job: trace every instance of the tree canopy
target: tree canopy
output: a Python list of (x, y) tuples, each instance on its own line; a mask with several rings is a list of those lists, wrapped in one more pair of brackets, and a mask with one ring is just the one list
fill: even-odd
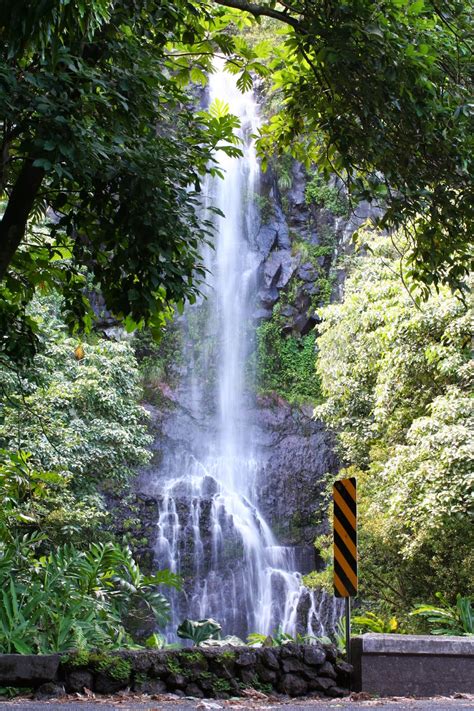
[(325, 401), (315, 412), (337, 433), (343, 458), (352, 463), (349, 474), (358, 476), (360, 504), (360, 549), (362, 596), (373, 605), (388, 605), (392, 612), (407, 609), (440, 590), (454, 600), (458, 591), (468, 594), (472, 588), (472, 523), (470, 513), (472, 502), (472, 399), (469, 392), (472, 379), (472, 362), (470, 358), (470, 310), (444, 288), (418, 308), (399, 279), (400, 255), (387, 238), (369, 239), (371, 254), (355, 260), (350, 271), (344, 302), (322, 308), (317, 368)]
[(34, 321), (24, 314), (35, 288), (57, 288), (64, 296), (69, 323), (89, 323), (92, 314), (86, 291), (98, 287), (107, 307), (119, 319), (146, 323), (156, 330), (161, 325), (167, 306), (195, 296), (203, 272), (198, 249), (210, 230), (197, 216), (198, 197), (202, 176), (216, 169), (213, 154), (218, 145), (233, 155), (238, 152), (230, 133), (236, 124), (230, 115), (194, 111), (188, 94), (184, 93), (166, 65), (165, 44), (185, 37), (195, 9), (191, 2), (116, 2), (100, 0), (73, 3), (57, 0), (41, 3), (23, 2), (13, 3), (3, 0), (0, 4), (0, 119), (2, 130), (1, 192), (6, 202), (0, 225), (0, 276), (3, 280), (0, 325), (3, 351), (32, 350)]
[[(205, 83), (215, 53), (225, 56), (227, 70), (239, 74), (239, 87), (248, 91), (256, 74), (271, 77), (278, 110), (262, 129), (259, 145), (264, 161), (276, 151), (291, 151), (296, 157), (317, 164), (323, 173), (337, 173), (345, 180), (353, 205), (362, 198), (380, 203), (382, 228), (403, 227), (407, 234), (405, 262), (409, 276), (428, 287), (445, 283), (461, 289), (469, 267), (469, 248), (473, 214), (472, 183), (472, 50), (468, 2), (449, 0), (440, 8), (434, 0), (340, 0), (333, 2), (292, 2), (229, 0), (144, 0), (140, 2), (117, 0), (18, 2), (0, 1), (0, 120), (2, 132), (0, 187), (5, 209), (0, 224), (1, 350), (24, 355), (34, 351), (36, 325), (26, 309), (36, 289), (58, 289), (63, 295), (69, 325), (89, 326), (94, 315), (87, 294), (99, 289), (107, 310), (131, 328), (143, 322), (158, 332), (171, 305), (195, 298), (203, 272), (199, 249), (212, 227), (198, 218), (199, 193), (204, 175), (217, 171), (215, 151), (217, 146), (235, 156), (239, 151), (232, 133), (237, 121), (222, 106), (209, 113), (198, 108), (199, 98), (185, 87), (191, 83)], [(246, 43), (245, 27), (263, 17), (280, 24), (279, 41)]]
[(261, 152), (290, 149), (304, 162), (315, 162), (327, 173), (337, 173), (343, 178), (354, 201), (365, 199), (378, 202), (384, 211), (378, 225), (387, 229), (403, 227), (409, 239), (406, 258), (410, 275), (427, 287), (444, 283), (455, 289), (461, 288), (472, 265), (471, 239), (474, 221), (473, 176), (473, 141), (474, 115), (473, 92), (474, 62), (471, 3), (453, 0), (440, 4), (433, 0), (338, 0), (334, 2), (246, 2), (242, 0), (216, 0), (219, 4), (244, 10), (256, 17), (268, 16), (289, 26), (287, 35), (271, 65), (275, 90), (281, 94), (281, 108), (262, 131)]

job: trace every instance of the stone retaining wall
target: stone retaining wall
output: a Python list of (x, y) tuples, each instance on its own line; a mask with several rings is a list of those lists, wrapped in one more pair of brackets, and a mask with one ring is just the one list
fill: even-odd
[(157, 694), (170, 692), (179, 696), (206, 697), (223, 699), (241, 695), (245, 689), (253, 688), (263, 692), (299, 696), (313, 692), (332, 697), (339, 697), (347, 694), (351, 666), (337, 659), (334, 647), (318, 645), (299, 645), (291, 643), (280, 647), (264, 648), (232, 647), (204, 648), (158, 651), (125, 651), (106, 653), (78, 653), (67, 656), (53, 655), (38, 656), (20, 655), (0, 655), (0, 684), (4, 686), (25, 686), (37, 688), (40, 694), (57, 693), (63, 689), (67, 692), (83, 692), (85, 687), (97, 693), (108, 694), (127, 688), (139, 693)]
[(354, 689), (385, 696), (429, 696), (438, 695), (447, 696), (457, 693), (474, 693), (474, 637), (382, 634), (367, 634), (352, 639), (351, 652), (354, 668)]

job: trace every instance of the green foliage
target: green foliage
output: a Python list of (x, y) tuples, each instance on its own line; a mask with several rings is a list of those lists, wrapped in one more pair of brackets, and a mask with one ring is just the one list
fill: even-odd
[(32, 465), (32, 455), (21, 450), (13, 451), (0, 450), (0, 484), (2, 491), (4, 504), (0, 512), (0, 530), (5, 536), (10, 538), (28, 531), (40, 530), (52, 544), (68, 541), (85, 542), (96, 538), (98, 527), (106, 521), (107, 517), (100, 496), (96, 494), (86, 495), (80, 498), (71, 491), (71, 477), (61, 472), (45, 471)]
[(219, 639), (219, 633), (221, 629), (221, 624), (210, 618), (196, 621), (194, 620), (186, 619), (181, 623), (177, 629), (177, 633), (180, 638), (189, 639), (195, 644), (198, 645), (202, 644), (205, 640)]
[(435, 594), (439, 601), (439, 606), (423, 604), (417, 605), (411, 615), (424, 617), (431, 628), (430, 632), (434, 635), (474, 635), (474, 608), (472, 599), (468, 597), (462, 597), (459, 593), (456, 597), (456, 601), (455, 605), (451, 605), (447, 599), (439, 592)]
[(183, 362), (183, 331), (176, 322), (170, 322), (165, 326), (159, 339), (154, 338), (150, 331), (145, 329), (135, 333), (132, 342), (133, 347), (139, 364), (144, 394), (146, 401), (159, 404), (163, 401), (164, 395), (161, 387), (163, 383), (173, 386), (177, 379), (177, 373)]
[(166, 665), (170, 672), (174, 673), (175, 674), (181, 674), (183, 673), (183, 669), (177, 659), (173, 657), (171, 657), (166, 661)]
[[(58, 289), (64, 296), (68, 326), (89, 329), (94, 316), (85, 287), (88, 281), (99, 287), (107, 309), (129, 329), (144, 322), (157, 334), (171, 313), (170, 306), (196, 297), (204, 271), (200, 258), (201, 245), (209, 236), (213, 226), (198, 217), (202, 176), (220, 173), (215, 157), (216, 149), (236, 157), (240, 152), (233, 132), (239, 122), (228, 112), (212, 106), (209, 111), (194, 111), (182, 85), (199, 77), (199, 55), (187, 62), (185, 47), (192, 43), (208, 69), (212, 52), (219, 48), (226, 53), (243, 89), (247, 86), (251, 71), (259, 69), (255, 54), (223, 31), (231, 18), (219, 9), (213, 23), (206, 8), (186, 0), (148, 0), (143, 4), (96, 0), (86, 5), (55, 0), (33, 9), (26, 3), (0, 2), (0, 122), (3, 137), (0, 195), (6, 202), (0, 225), (2, 297), (0, 313), (0, 348), (16, 358), (30, 356), (36, 346), (36, 324), (24, 308), (38, 290)], [(175, 57), (172, 46), (185, 50)]]
[(148, 637), (145, 641), (145, 646), (150, 649), (164, 649), (166, 646), (166, 640), (164, 636), (158, 633), (154, 633)]
[(264, 195), (258, 193), (254, 193), (254, 201), (259, 213), (260, 218), (263, 224), (270, 222), (273, 216), (273, 206), (272, 202), (270, 198)]
[(119, 656), (106, 651), (88, 651), (83, 649), (79, 651), (74, 651), (61, 659), (61, 664), (68, 668), (73, 668), (88, 667), (94, 670), (102, 672), (115, 679), (125, 681), (130, 678), (132, 667), (131, 663), (127, 660)]
[(235, 652), (228, 650), (225, 651), (218, 655), (217, 659), (220, 661), (225, 662), (231, 662), (235, 660)]
[(257, 341), (256, 361), (258, 386), (262, 392), (274, 392), (292, 403), (318, 402), (320, 396), (319, 381), (315, 371), (315, 333), (310, 333), (304, 336), (290, 334), (286, 335), (282, 332), (283, 320), (280, 315), (280, 304), (276, 304), (272, 318), (259, 326), (256, 333)]
[[(82, 502), (78, 507), (76, 518), (87, 524), (86, 508), (101, 506), (94, 497), (99, 481), (103, 487), (108, 482), (126, 482), (136, 466), (147, 462), (150, 456), (147, 447), (151, 441), (146, 428), (147, 416), (137, 402), (141, 394), (139, 370), (129, 343), (95, 339), (82, 344), (78, 353), (78, 342), (68, 336), (58, 314), (60, 305), (56, 299), (34, 300), (30, 307), (42, 324), (40, 332), (41, 349), (29, 367), (17, 366), (14, 361), (5, 359), (0, 362), (0, 385), (3, 395), (3, 405), (0, 415), (0, 445), (11, 451), (25, 451), (35, 454), (24, 463), (16, 462), (16, 471), (25, 466), (34, 473), (15, 476), (23, 477), (21, 501), (27, 511), (31, 508), (53, 508), (51, 524), (61, 526), (61, 502), (73, 513), (74, 492), (80, 489)], [(36, 486), (33, 496), (28, 496), (29, 478), (38, 481), (39, 476), (47, 477), (48, 481)], [(49, 500), (40, 500), (39, 488), (49, 491)]]
[(212, 683), (214, 691), (219, 692), (227, 692), (231, 691), (231, 685), (229, 681), (229, 680), (222, 678), (216, 677), (213, 681)]
[(474, 169), (473, 158), (472, 63), (471, 2), (444, 2), (442, 10), (432, 1), (384, 0), (380, 2), (336, 2), (294, 4), (279, 10), (274, 4), (241, 2), (249, 12), (267, 14), (290, 26), (280, 45), (275, 42), (269, 67), (272, 73), (273, 89), (281, 107), (262, 130), (259, 148), (265, 160), (273, 159), (274, 153), (287, 151), (310, 167), (314, 163), (326, 181), (335, 173), (344, 179), (352, 202), (368, 199), (382, 205), (384, 211), (378, 225), (391, 230), (402, 226), (412, 237), (405, 257), (413, 277), (426, 285), (422, 295), (426, 298), (432, 285), (447, 284), (455, 289), (462, 288), (472, 264), (471, 240), (474, 212), (471, 187)]
[(305, 198), (308, 205), (314, 204), (325, 208), (337, 216), (347, 217), (349, 210), (348, 201), (338, 188), (327, 183), (322, 176), (316, 173), (310, 179), (306, 186), (305, 194)]
[[(324, 567), (320, 570), (311, 572), (303, 577), (303, 581), (306, 586), (312, 589), (321, 588), (330, 594), (333, 590), (333, 555), (332, 544), (333, 542), (331, 534), (322, 534), (316, 538), (314, 543), (317, 553), (323, 559)], [(329, 512), (330, 524), (332, 526), (332, 512)], [(321, 501), (322, 505), (328, 505), (328, 501)]]
[(294, 637), (290, 634), (285, 632), (280, 624), (272, 633), (267, 635), (259, 633), (250, 633), (247, 638), (247, 644), (251, 646), (262, 647), (277, 647), (292, 642), (299, 644), (311, 644), (320, 640), (319, 638), (309, 635), (303, 635), (299, 633)]
[(160, 625), (168, 620), (169, 603), (157, 588), (163, 584), (179, 586), (177, 578), (166, 570), (147, 577), (142, 574), (132, 556), (131, 551), (111, 542), (104, 544), (90, 544), (83, 552), (70, 545), (60, 546), (46, 556), (39, 553), (43, 537), (34, 535), (11, 541), (0, 540), (0, 587), (2, 602), (0, 614), (0, 650), (4, 653), (40, 653), (61, 652), (74, 649), (85, 650), (97, 647), (119, 647), (132, 643), (132, 639), (126, 629), (125, 620), (141, 620), (145, 611), (153, 616)]
[(356, 260), (346, 286), (344, 303), (327, 306), (322, 310), (317, 367), (326, 401), (316, 408), (316, 414), (338, 433), (342, 456), (355, 464), (339, 474), (358, 477), (360, 574), (361, 594), (377, 612), (397, 616), (403, 622), (414, 604), (442, 588), (451, 602), (460, 589), (468, 595), (472, 587), (473, 549), (473, 532), (469, 513), (472, 490), (472, 400), (468, 393), (472, 367), (469, 351), (470, 339), (470, 315), (466, 305), (444, 289), (429, 298), (422, 307), (416, 304), (400, 277), (403, 242), (384, 238), (368, 238), (369, 255)]
[(362, 615), (353, 615), (351, 618), (351, 628), (357, 633), (365, 632), (367, 631), (377, 633), (396, 633), (398, 629), (398, 623), (396, 617), (386, 618), (369, 611)]
[(247, 638), (247, 643), (251, 646), (280, 646), (284, 644), (295, 640), (291, 635), (284, 632), (280, 625), (273, 633), (268, 635), (257, 633), (250, 633)]
[(115, 679), (121, 681), (125, 681), (130, 678), (132, 667), (131, 663), (127, 660), (120, 657), (109, 654), (91, 654), (89, 659), (93, 667), (98, 671), (102, 672)]

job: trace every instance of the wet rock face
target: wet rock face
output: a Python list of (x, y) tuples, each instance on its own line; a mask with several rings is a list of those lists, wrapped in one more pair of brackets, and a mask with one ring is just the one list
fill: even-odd
[(312, 420), (310, 412), (292, 407), (283, 401), (270, 398), (262, 398), (256, 411), (256, 438), (265, 459), (265, 463), (259, 477), (259, 498), (263, 514), (283, 544), (309, 548), (302, 560), (302, 573), (308, 572), (307, 568), (315, 568), (313, 541), (324, 529), (322, 512), (318, 510), (326, 473), (337, 473), (340, 465), (334, 450), (334, 438), (319, 421)]
[[(306, 335), (317, 323), (314, 304), (318, 304), (318, 295), (324, 301), (323, 295), (319, 295), (318, 284), (321, 278), (331, 280), (332, 286), (331, 300), (338, 300), (342, 297), (346, 271), (336, 266), (338, 257), (353, 253), (352, 235), (366, 220), (379, 214), (381, 210), (368, 203), (360, 203), (349, 216), (336, 216), (322, 205), (308, 204), (306, 200), (306, 190), (310, 177), (302, 164), (294, 161), (291, 170), (291, 186), (282, 199), (276, 175), (270, 169), (261, 178), (260, 185), (261, 195), (267, 207), (261, 211), (261, 223), (254, 236), (254, 246), (261, 259), (258, 285), (259, 291), (253, 319), (258, 322), (271, 318), (273, 306), (278, 302), (281, 292), (296, 279), (299, 283), (296, 297), (292, 304), (294, 311), (286, 316), (287, 323), (286, 331)], [(295, 243), (306, 243), (312, 247), (329, 246), (323, 253), (310, 261)], [(341, 183), (340, 188), (342, 195), (344, 191)]]
[[(323, 530), (323, 511), (318, 512), (326, 473), (337, 473), (340, 464), (334, 449), (334, 438), (320, 422), (312, 419), (310, 408), (302, 409), (291, 406), (280, 398), (264, 397), (253, 406), (249, 405), (245, 415), (252, 423), (255, 448), (258, 452), (261, 463), (256, 475), (256, 487), (260, 510), (281, 543), (298, 547), (297, 557), (301, 563), (300, 572), (307, 573), (315, 564), (313, 541)], [(198, 422), (178, 406), (168, 411), (151, 410), (156, 437), (155, 463), (143, 474), (140, 494), (135, 504), (140, 510), (134, 514), (138, 520), (133, 532), (139, 541), (145, 537), (149, 542), (141, 546), (142, 557), (156, 541), (158, 514), (162, 499), (153, 480), (155, 466), (162, 468), (163, 454), (181, 450), (185, 443), (198, 442), (206, 428), (206, 413), (202, 413), (202, 419)], [(215, 481), (210, 477), (201, 505), (201, 515), (203, 544), (210, 557), (210, 539), (206, 537), (205, 524), (209, 517), (212, 498), (215, 493)], [(177, 505), (183, 519), (189, 517), (190, 498), (184, 490)], [(126, 532), (123, 525), (132, 514), (123, 509), (117, 522), (118, 531)], [(166, 422), (165, 432), (160, 427), (161, 422)], [(178, 398), (186, 400), (182, 393)]]

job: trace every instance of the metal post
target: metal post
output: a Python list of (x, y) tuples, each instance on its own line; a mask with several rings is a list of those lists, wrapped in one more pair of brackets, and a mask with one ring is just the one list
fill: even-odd
[(348, 595), (345, 599), (345, 622), (346, 644), (346, 654), (347, 662), (351, 664), (351, 650), (350, 646), (351, 640), (351, 625), (350, 621), (351, 613), (351, 599)]

